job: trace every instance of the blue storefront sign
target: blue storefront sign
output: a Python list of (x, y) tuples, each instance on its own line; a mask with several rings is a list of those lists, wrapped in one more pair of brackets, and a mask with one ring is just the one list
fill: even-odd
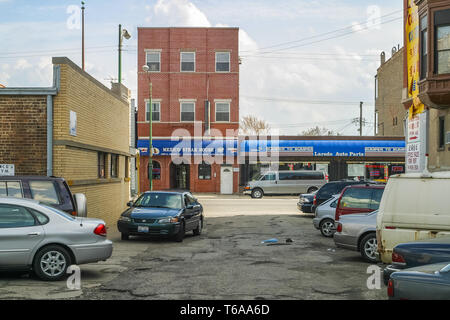
[[(238, 148), (238, 140), (197, 140), (183, 139), (178, 141), (166, 140), (153, 140), (153, 155), (210, 155), (237, 156), (239, 149), (240, 155), (272, 155), (277, 152), (279, 156), (334, 157), (405, 157), (405, 141), (401, 140), (241, 140)], [(142, 156), (148, 156), (149, 140), (138, 140), (138, 148)]]
[(241, 142), (240, 149), (240, 154), (250, 155), (263, 154), (261, 153), (270, 154), (277, 153), (281, 156), (299, 156), (322, 157), (381, 157), (385, 156), (396, 157), (405, 157), (405, 141), (401, 140), (246, 140)]
[[(168, 156), (177, 155), (210, 155), (215, 156), (219, 155), (228, 156), (237, 156), (237, 140), (198, 140), (182, 139), (177, 141), (167, 140), (152, 140), (153, 150), (153, 156), (164, 155)], [(149, 156), (149, 140), (138, 140), (137, 148), (140, 150), (140, 156)]]

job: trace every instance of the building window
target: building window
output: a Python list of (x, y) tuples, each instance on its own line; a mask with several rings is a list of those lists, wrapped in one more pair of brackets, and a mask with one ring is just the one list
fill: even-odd
[(450, 9), (446, 10), (435, 12), (435, 21), (436, 39), (435, 37), (436, 45), (436, 49), (435, 58), (436, 62), (435, 69), (438, 74), (445, 74), (450, 73)]
[(211, 178), (211, 165), (206, 163), (204, 160), (202, 163), (198, 165), (198, 179), (201, 180), (210, 180)]
[(119, 156), (115, 154), (111, 154), (111, 171), (110, 169), (111, 177), (113, 178), (117, 178), (118, 176), (118, 158)]
[(230, 102), (216, 102), (215, 106), (216, 116), (216, 122), (229, 122), (230, 120)]
[(181, 108), (180, 106), (181, 111), (181, 115), (180, 117), (181, 121), (187, 122), (191, 122), (195, 121), (195, 103), (193, 102), (181, 102)]
[(428, 21), (427, 16), (426, 14), (425, 16), (421, 18), (420, 23), (420, 48), (421, 46), (420, 53), (420, 79), (424, 79), (426, 77), (428, 66), (427, 62), (428, 52), (428, 38), (427, 25)]
[(101, 178), (106, 178), (106, 174), (105, 170), (106, 164), (106, 153), (100, 152), (98, 152), (98, 177)]
[(438, 139), (439, 143), (438, 148), (440, 149), (444, 149), (445, 145), (445, 118), (444, 116), (440, 116), (438, 122), (439, 120), (439, 126), (438, 124), (439, 131), (438, 135), (439, 133)]
[(152, 180), (160, 180), (161, 178), (161, 167), (158, 161), (152, 161)]
[(195, 72), (195, 52), (181, 52), (180, 55), (181, 68), (181, 72)]
[(228, 52), (216, 52), (215, 56), (216, 58), (216, 72), (229, 72), (230, 70), (230, 53)]
[(161, 52), (159, 51), (147, 51), (146, 54), (146, 63), (149, 68), (149, 71), (152, 72), (160, 72), (160, 66)]
[(125, 164), (124, 162), (125, 168), (125, 178), (129, 178), (130, 176), (129, 170), (130, 170), (129, 164), (130, 159), (129, 157), (125, 157)]
[(393, 126), (397, 126), (398, 124), (398, 118), (397, 117), (393, 117)]
[[(158, 101), (152, 100), (152, 122), (159, 122), (160, 120), (160, 101)], [(148, 122), (149, 122), (149, 100), (146, 100), (146, 112), (145, 121)]]

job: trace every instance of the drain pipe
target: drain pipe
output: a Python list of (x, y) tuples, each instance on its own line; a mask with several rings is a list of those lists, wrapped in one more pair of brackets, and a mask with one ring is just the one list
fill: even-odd
[(53, 94), (48, 94), (47, 97), (47, 176), (53, 176), (53, 123), (54, 125), (53, 118), (53, 96), (59, 92), (60, 88), (60, 65), (53, 65), (53, 85), (52, 89), (54, 89), (57, 91)]

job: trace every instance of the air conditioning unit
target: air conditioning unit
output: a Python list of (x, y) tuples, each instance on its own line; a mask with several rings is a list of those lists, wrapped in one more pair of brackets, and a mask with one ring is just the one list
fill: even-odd
[(447, 131), (446, 134), (445, 142), (446, 146), (448, 144), (450, 144), (450, 131)]

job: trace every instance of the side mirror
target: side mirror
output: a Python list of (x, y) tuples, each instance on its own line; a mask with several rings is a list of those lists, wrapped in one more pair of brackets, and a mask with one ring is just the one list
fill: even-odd
[(85, 194), (79, 193), (75, 194), (74, 195), (75, 202), (76, 204), (77, 212), (77, 216), (82, 217), (87, 217), (87, 200)]
[(190, 204), (191, 205), (187, 205), (186, 208), (187, 209), (191, 210), (194, 209), (194, 205)]
[(127, 204), (128, 207), (132, 207), (134, 203), (133, 201), (129, 201)]

